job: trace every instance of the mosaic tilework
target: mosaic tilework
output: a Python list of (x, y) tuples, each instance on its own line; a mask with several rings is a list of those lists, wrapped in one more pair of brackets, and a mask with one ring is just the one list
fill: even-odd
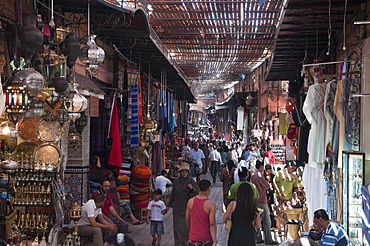
[(88, 174), (89, 168), (67, 168), (65, 171), (64, 185), (66, 190), (66, 193), (71, 195), (66, 197), (66, 206), (69, 207), (75, 202), (79, 205), (81, 205), (87, 201), (89, 197), (89, 193), (88, 186), (89, 188), (88, 179)]

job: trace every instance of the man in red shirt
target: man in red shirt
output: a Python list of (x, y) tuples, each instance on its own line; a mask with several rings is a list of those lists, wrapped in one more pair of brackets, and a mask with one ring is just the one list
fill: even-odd
[(190, 199), (187, 204), (186, 215), (186, 224), (189, 229), (189, 236), (188, 245), (209, 246), (217, 246), (216, 235), (216, 224), (215, 220), (216, 206), (214, 202), (208, 198), (211, 189), (211, 185), (210, 180), (202, 179), (199, 184), (200, 191), (198, 195)]
[(104, 194), (106, 197), (105, 202), (102, 208), (102, 212), (105, 219), (110, 222), (116, 225), (118, 230), (118, 233), (127, 233), (128, 231), (128, 223), (127, 223), (119, 216), (114, 207), (114, 204), (108, 192), (110, 188), (110, 181), (106, 180), (104, 180), (101, 185), (101, 189), (92, 195), (92, 199), (93, 199), (99, 194)]

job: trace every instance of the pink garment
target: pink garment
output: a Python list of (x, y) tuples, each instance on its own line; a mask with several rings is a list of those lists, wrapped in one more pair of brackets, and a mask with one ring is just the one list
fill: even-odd
[(204, 206), (205, 202), (209, 200), (209, 198), (201, 199), (197, 198), (199, 197), (194, 197), (193, 207), (191, 208), (190, 213), (190, 227), (189, 240), (194, 241), (208, 241), (212, 240), (211, 234), (210, 231), (210, 227), (209, 214), (207, 214), (204, 210)]
[(267, 197), (266, 190), (270, 189), (270, 185), (269, 183), (264, 176), (259, 170), (257, 170), (252, 174), (251, 179), (251, 183), (253, 183), (256, 187), (258, 191), (260, 197), (256, 200), (260, 203), (263, 204), (267, 204), (268, 200)]

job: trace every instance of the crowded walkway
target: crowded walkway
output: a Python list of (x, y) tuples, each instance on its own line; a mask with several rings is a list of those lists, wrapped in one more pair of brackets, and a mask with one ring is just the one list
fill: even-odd
[[(222, 181), (221, 183), (219, 180), (217, 182), (212, 184), (212, 188), (209, 197), (212, 200), (216, 203), (217, 210), (216, 214), (217, 234), (217, 245), (222, 246), (226, 246), (228, 238), (229, 231), (223, 230), (223, 224), (221, 221), (223, 214), (222, 210), (223, 206)], [(150, 225), (145, 223), (140, 225), (130, 226), (131, 231), (130, 235), (134, 240), (137, 246), (147, 246), (151, 245), (152, 239), (150, 232)], [(168, 213), (164, 217), (164, 225), (165, 233), (162, 237), (162, 241), (161, 246), (174, 246), (174, 239), (172, 225), (172, 210), (170, 209)], [(274, 241), (282, 242), (283, 238), (278, 236), (277, 232), (273, 232), (272, 234)], [(211, 180), (211, 176), (208, 172), (204, 178)], [(263, 246), (266, 244), (256, 244), (259, 246)]]

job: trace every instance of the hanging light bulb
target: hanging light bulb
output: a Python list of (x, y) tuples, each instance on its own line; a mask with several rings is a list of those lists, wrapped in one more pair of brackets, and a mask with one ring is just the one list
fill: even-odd
[(54, 19), (54, 13), (53, 9), (54, 5), (54, 0), (51, 0), (51, 18), (49, 22), (49, 26), (52, 28), (56, 27), (55, 26)]

